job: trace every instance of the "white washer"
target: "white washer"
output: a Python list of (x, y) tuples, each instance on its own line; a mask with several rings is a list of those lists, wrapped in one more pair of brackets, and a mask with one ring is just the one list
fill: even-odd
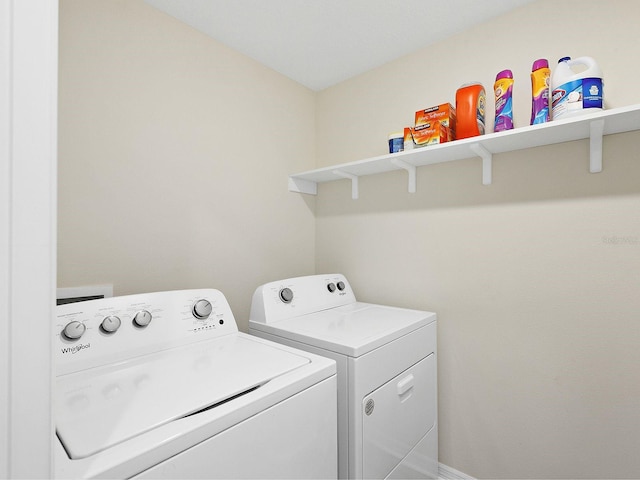
[(252, 334), (334, 359), (338, 369), (338, 444), (339, 478), (438, 478), (436, 346), (436, 313), (358, 302), (346, 278), (338, 273), (295, 278), (272, 282), (259, 287), (253, 295), (249, 330)]
[(56, 373), (54, 396), (54, 419), (56, 426), (55, 461), (54, 470), (57, 478), (337, 478), (336, 416), (336, 367), (334, 361), (239, 332), (229, 305), (221, 292), (212, 288), (125, 296), (56, 306), (54, 358)]

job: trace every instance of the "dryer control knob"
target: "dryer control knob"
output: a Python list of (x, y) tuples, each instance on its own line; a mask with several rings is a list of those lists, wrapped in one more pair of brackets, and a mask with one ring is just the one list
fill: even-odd
[(286, 303), (290, 303), (292, 300), (294, 296), (293, 291), (289, 288), (284, 288), (280, 290), (279, 295), (280, 298), (282, 302)]
[(332, 293), (336, 290), (336, 285), (332, 282), (327, 285), (327, 287), (328, 291)]
[(148, 326), (152, 319), (152, 316), (150, 312), (146, 310), (141, 310), (136, 313), (133, 318), (133, 322), (135, 326), (144, 327)]
[(196, 301), (193, 306), (192, 313), (195, 318), (203, 320), (208, 318), (212, 312), (212, 306), (210, 302), (204, 299), (199, 299), (201, 300)]
[(121, 325), (121, 321), (119, 317), (111, 315), (104, 318), (100, 326), (102, 331), (106, 333), (112, 333), (116, 332)]
[(337, 286), (338, 290), (343, 291), (346, 287), (345, 283), (341, 281), (340, 280), (337, 284)]
[(86, 330), (86, 326), (82, 322), (76, 321), (70, 321), (63, 329), (62, 334), (66, 339), (71, 340), (76, 340), (82, 337)]

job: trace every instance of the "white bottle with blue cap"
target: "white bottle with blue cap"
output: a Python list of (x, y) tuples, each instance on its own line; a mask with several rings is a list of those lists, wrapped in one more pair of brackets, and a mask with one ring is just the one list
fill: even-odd
[(564, 57), (559, 60), (556, 68), (552, 76), (552, 119), (556, 120), (592, 112), (604, 109), (603, 94), (603, 77), (602, 72), (593, 58), (589, 57), (580, 57), (573, 60), (569, 57)]

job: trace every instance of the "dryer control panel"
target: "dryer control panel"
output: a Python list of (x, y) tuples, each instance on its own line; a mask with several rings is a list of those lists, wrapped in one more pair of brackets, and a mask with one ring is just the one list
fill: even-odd
[(250, 321), (265, 323), (270, 323), (327, 309), (355, 303), (355, 296), (346, 278), (340, 274), (330, 274), (299, 277), (276, 281), (260, 286), (253, 294)]
[(226, 298), (220, 291), (213, 289), (197, 289), (130, 295), (68, 304), (57, 306), (53, 329), (55, 333), (54, 361), (56, 376), (98, 366), (111, 364), (147, 354), (229, 334), (238, 331), (236, 323)]

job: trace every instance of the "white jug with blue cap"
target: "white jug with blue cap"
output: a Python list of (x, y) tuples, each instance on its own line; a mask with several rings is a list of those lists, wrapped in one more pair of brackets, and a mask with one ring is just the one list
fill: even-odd
[(601, 70), (593, 58), (589, 57), (580, 57), (573, 60), (569, 57), (562, 57), (552, 75), (552, 119), (557, 120), (563, 118), (567, 118), (604, 109), (603, 94), (603, 76)]

